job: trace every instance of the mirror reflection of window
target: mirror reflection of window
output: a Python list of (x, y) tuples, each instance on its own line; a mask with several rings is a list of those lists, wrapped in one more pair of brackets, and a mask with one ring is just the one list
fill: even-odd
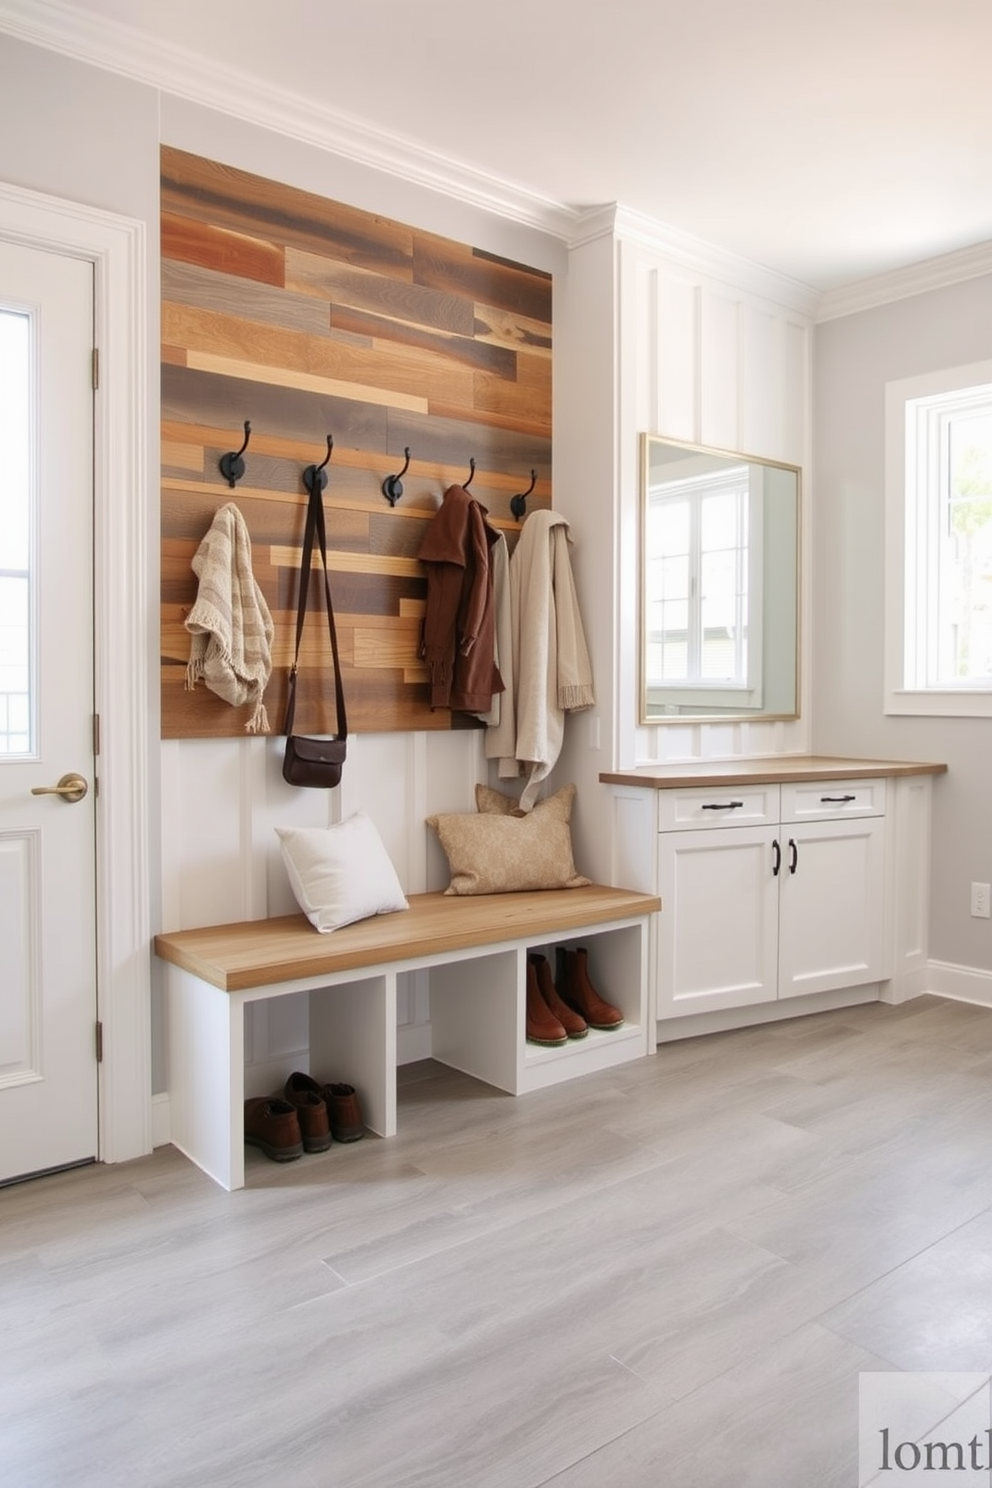
[(647, 683), (652, 686), (680, 683), (686, 686), (748, 686), (749, 488), (747, 468), (743, 465), (733, 470), (655, 484), (649, 489), (646, 532), (649, 594)]
[(643, 435), (642, 672), (642, 721), (740, 716), (791, 717), (797, 711), (799, 473), (798, 468)]

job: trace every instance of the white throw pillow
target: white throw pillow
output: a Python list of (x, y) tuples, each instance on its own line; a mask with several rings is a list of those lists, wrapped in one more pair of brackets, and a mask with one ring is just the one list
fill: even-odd
[(330, 828), (276, 828), (293, 893), (301, 909), (318, 931), (325, 933), (364, 918), (409, 908), (395, 870), (372, 820), (364, 812), (358, 812)]

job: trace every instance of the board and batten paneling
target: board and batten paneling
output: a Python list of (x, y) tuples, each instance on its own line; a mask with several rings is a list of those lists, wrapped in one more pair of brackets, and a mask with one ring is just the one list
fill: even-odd
[[(519, 526), (509, 503), (537, 477), (526, 510), (551, 505), (552, 285), (549, 273), (170, 147), (161, 150), (162, 260), (162, 566), (161, 623), (162, 734), (165, 739), (243, 735), (248, 710), (231, 708), (203, 687), (184, 689), (190, 638), (183, 624), (197, 593), (191, 560), (218, 507), (235, 500), (251, 535), (253, 570), (275, 620), (273, 672), (265, 697), (271, 728), (280, 729), (294, 640), (298, 571), (306, 502), (302, 471), (325, 458), (328, 433), (334, 442), (325, 499), (332, 589), (351, 732), (440, 730), (472, 721), (431, 708), (419, 648), (426, 584), (416, 553), (445, 488), (471, 480), (471, 490), (512, 544)], [(335, 732), (327, 627), (312, 597), (301, 660), (296, 727), (302, 732)], [(232, 491), (219, 470), (220, 457), (242, 445), (244, 421), (252, 425), (243, 477)], [(382, 494), (382, 480), (402, 468), (406, 448), (412, 452), (400, 502), (392, 508)]]
[(622, 530), (633, 538), (621, 551), (622, 640), (617, 655), (620, 687), (619, 754), (633, 761), (797, 752), (808, 745), (808, 592), (801, 585), (801, 709), (797, 721), (711, 722), (689, 725), (638, 725), (636, 718), (640, 471), (639, 436), (644, 432), (798, 465), (804, 470), (802, 529), (803, 574), (808, 573), (810, 505), (805, 473), (809, 470), (811, 321), (790, 302), (786, 283), (780, 303), (748, 286), (748, 265), (741, 265), (740, 284), (675, 261), (643, 242), (626, 238), (620, 246), (621, 303), (618, 331), (621, 363), (620, 504), (629, 517)]

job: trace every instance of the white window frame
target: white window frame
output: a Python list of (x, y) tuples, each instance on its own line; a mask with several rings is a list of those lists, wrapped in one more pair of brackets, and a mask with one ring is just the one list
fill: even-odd
[(929, 503), (924, 481), (910, 485), (907, 478), (913, 467), (908, 448), (915, 436), (907, 424), (907, 406), (915, 400), (960, 392), (992, 384), (992, 360), (941, 370), (888, 383), (885, 390), (886, 492), (885, 549), (885, 657), (884, 712), (893, 715), (992, 717), (992, 684), (922, 685), (919, 678), (925, 676), (927, 635), (928, 571), (932, 572), (928, 551), (926, 514)]
[[(762, 471), (751, 469), (748, 481), (747, 547), (737, 549), (738, 562), (747, 569), (747, 604), (740, 606), (737, 641), (738, 651), (743, 645), (742, 635), (746, 635), (747, 659), (745, 676), (720, 680), (696, 676), (666, 682), (648, 678), (645, 683), (647, 695), (655, 708), (699, 706), (699, 693), (719, 694), (718, 706), (722, 709), (730, 707), (753, 708), (762, 706), (762, 658), (763, 654), (762, 607), (756, 600), (761, 591), (762, 575), (764, 490)], [(696, 536), (690, 561), (695, 592), (688, 602), (694, 617), (690, 619), (690, 655), (703, 644), (698, 625), (700, 554), (698, 550), (699, 505), (703, 496), (726, 486), (736, 490), (740, 483), (742, 467), (725, 472), (713, 472), (679, 481), (667, 481), (649, 492), (649, 503), (688, 498), (694, 506), (693, 526)], [(698, 668), (699, 655), (693, 658)]]

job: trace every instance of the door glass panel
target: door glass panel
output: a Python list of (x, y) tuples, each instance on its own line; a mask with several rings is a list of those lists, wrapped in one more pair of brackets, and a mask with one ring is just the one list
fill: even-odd
[(30, 559), (32, 521), (31, 458), (31, 381), (32, 317), (27, 313), (0, 308), (0, 756), (25, 756), (33, 752), (31, 584)]

